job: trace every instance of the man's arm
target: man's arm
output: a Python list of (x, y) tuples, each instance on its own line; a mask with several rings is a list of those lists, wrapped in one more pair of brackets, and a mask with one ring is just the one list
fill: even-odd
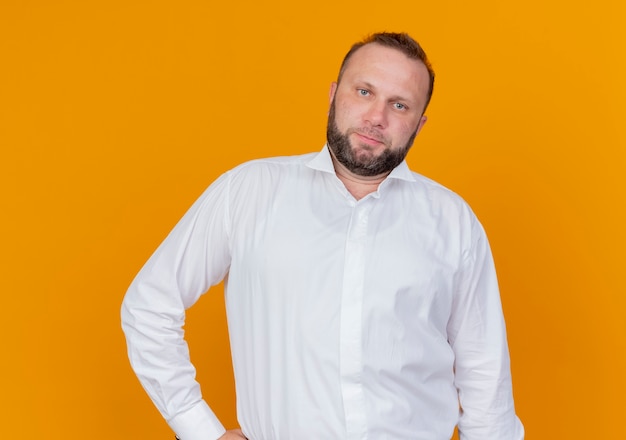
[(210, 186), (185, 215), (151, 257), (133, 281), (127, 292), (122, 305), (122, 325), (127, 341), (129, 359), (134, 370), (147, 393), (170, 426), (184, 440), (214, 440), (225, 434), (225, 429), (202, 398), (200, 387), (195, 378), (195, 369), (191, 363), (182, 327), (185, 320), (185, 310), (193, 305), (209, 287), (221, 281), (228, 270), (230, 262), (228, 239), (227, 207), (228, 199), (228, 176), (224, 175)]
[(461, 415), (458, 426), (461, 440), (523, 440), (525, 430), (516, 415), (514, 408), (506, 332), (495, 269), (487, 238), (477, 219), (471, 214), (471, 231), (468, 242), (469, 246), (464, 254), (463, 269), (459, 279), (459, 288), (455, 296), (452, 315), (448, 326), (449, 340), (455, 354), (455, 383), (458, 389), (461, 408)]

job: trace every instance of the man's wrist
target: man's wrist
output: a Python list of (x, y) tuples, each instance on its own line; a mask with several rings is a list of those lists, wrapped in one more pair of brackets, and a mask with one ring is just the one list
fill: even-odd
[(173, 418), (168, 420), (171, 429), (178, 438), (184, 440), (215, 440), (222, 436), (226, 430), (203, 399), (191, 408), (183, 413), (178, 414)]

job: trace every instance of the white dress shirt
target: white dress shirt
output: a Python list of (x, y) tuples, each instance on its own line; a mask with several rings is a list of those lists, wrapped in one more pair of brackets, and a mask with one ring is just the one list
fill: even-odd
[(404, 161), (373, 192), (357, 202), (336, 176), (327, 147), (319, 153), (251, 161), (224, 174), (206, 190), (147, 262), (129, 288), (121, 311), (131, 364), (156, 406), (182, 440), (214, 440), (224, 433), (224, 428), (202, 397), (183, 336), (185, 313), (209, 287), (225, 279), (226, 304), (236, 386), (238, 420), (245, 435), (252, 440), (376, 440), (380, 439), (449, 440), (457, 423), (463, 440), (521, 440), (525, 432), (514, 412), (506, 335), (495, 271), (487, 239), (479, 222), (462, 199), (440, 185), (409, 170)]

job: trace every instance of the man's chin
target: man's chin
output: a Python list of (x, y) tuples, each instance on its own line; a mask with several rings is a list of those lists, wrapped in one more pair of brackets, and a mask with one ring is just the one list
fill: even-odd
[(375, 164), (380, 157), (369, 152), (362, 152), (357, 154), (353, 155), (352, 160), (358, 167), (368, 168)]

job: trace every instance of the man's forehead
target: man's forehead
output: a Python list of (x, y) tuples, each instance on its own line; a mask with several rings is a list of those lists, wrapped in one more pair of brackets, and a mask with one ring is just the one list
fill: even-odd
[(379, 65), (384, 66), (388, 63), (395, 63), (396, 66), (404, 66), (406, 70), (410, 70), (422, 73), (428, 74), (428, 70), (423, 62), (418, 59), (410, 58), (399, 49), (382, 45), (378, 43), (372, 42), (364, 45), (356, 50), (347, 61), (344, 67), (344, 74), (349, 71), (353, 72), (358, 71)]

